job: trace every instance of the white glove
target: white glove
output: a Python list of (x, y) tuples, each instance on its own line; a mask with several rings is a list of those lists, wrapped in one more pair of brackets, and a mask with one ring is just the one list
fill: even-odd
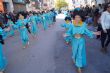
[(96, 35), (101, 35), (101, 32), (99, 31), (97, 32), (92, 33)]
[(63, 33), (63, 37), (66, 37), (70, 35), (64, 34)]

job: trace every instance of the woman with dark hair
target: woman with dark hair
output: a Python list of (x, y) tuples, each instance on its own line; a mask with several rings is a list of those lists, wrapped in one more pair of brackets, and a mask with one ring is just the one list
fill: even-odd
[(101, 43), (102, 47), (101, 51), (104, 53), (107, 53), (107, 48), (110, 42), (110, 4), (107, 4), (107, 6), (105, 6), (106, 11), (102, 13), (101, 18), (101, 24), (102, 28), (101, 33)]
[(86, 49), (85, 44), (86, 46), (84, 35), (86, 35), (92, 38), (95, 36), (93, 35), (100, 35), (100, 33), (98, 32), (93, 32), (89, 30), (88, 31), (87, 24), (82, 21), (82, 15), (81, 17), (80, 13), (76, 13), (78, 14), (74, 15), (74, 19), (72, 23), (73, 25), (73, 26), (69, 28), (68, 33), (67, 33), (63, 36), (67, 37), (65, 36), (72, 36), (72, 41), (71, 39), (72, 43), (72, 58), (75, 64), (78, 69), (78, 73), (82, 73), (82, 68), (86, 66)]

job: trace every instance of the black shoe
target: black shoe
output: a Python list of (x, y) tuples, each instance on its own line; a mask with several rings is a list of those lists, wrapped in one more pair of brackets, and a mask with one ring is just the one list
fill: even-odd
[(108, 52), (107, 47), (104, 48), (106, 53)]
[(107, 48), (102, 48), (101, 51), (102, 53), (107, 54)]

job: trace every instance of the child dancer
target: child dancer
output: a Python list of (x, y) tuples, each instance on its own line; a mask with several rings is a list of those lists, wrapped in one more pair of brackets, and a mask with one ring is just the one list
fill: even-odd
[(5, 58), (3, 54), (3, 51), (2, 44), (4, 44), (3, 36), (2, 35), (3, 31), (1, 27), (0, 30), (0, 73), (3, 73), (4, 69), (5, 70), (7, 63)]
[(27, 48), (27, 47), (29, 44), (29, 40), (27, 28), (25, 26), (27, 22), (26, 23), (27, 20), (23, 18), (25, 17), (21, 14), (19, 14), (19, 18), (16, 23), (19, 29), (20, 34), (23, 45), (23, 48)]
[(31, 28), (31, 32), (33, 37), (36, 37), (36, 35), (38, 31), (38, 27), (36, 21), (36, 16), (34, 16), (31, 12), (29, 22), (30, 22)]
[[(65, 20), (66, 23), (62, 25), (60, 25), (66, 29), (66, 33), (68, 33), (68, 29), (72, 26), (71, 19), (71, 17), (66, 17)], [(65, 38), (66, 44), (69, 44), (71, 40), (71, 38), (72, 37), (68, 36), (66, 37)]]
[(45, 17), (46, 17), (46, 14), (43, 10), (42, 15), (43, 22), (42, 22), (44, 30), (47, 30), (48, 28), (47, 21)]
[[(27, 29), (30, 34), (31, 34), (30, 26), (28, 22), (26, 25), (26, 27)], [(30, 19), (29, 13), (26, 18), (28, 21), (29, 23), (29, 17)]]
[(91, 31), (87, 29), (87, 27), (86, 23), (83, 22), (82, 19), (81, 15), (78, 13), (77, 13), (74, 18), (73, 25), (73, 26), (69, 28), (69, 32), (65, 34), (68, 36), (72, 36), (72, 54), (73, 52), (72, 58), (75, 64), (78, 69), (78, 73), (82, 73), (82, 68), (86, 66), (86, 49), (85, 45), (86, 43), (85, 42), (84, 35), (86, 35), (92, 38), (93, 38), (94, 35), (100, 35), (100, 33), (98, 32), (91, 32)]
[(9, 36), (14, 36), (14, 25), (13, 20), (12, 22), (10, 18), (9, 17), (7, 24), (7, 25), (10, 29), (10, 31), (8, 33)]

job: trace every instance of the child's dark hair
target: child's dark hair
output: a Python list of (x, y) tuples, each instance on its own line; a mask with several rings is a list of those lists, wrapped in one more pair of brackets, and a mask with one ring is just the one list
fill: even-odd
[(67, 20), (71, 21), (71, 17), (65, 17), (65, 22)]
[(85, 21), (85, 16), (83, 12), (84, 11), (79, 10), (81, 11), (75, 11), (74, 14), (73, 18), (74, 20), (76, 15), (77, 15), (81, 17), (82, 21)]

